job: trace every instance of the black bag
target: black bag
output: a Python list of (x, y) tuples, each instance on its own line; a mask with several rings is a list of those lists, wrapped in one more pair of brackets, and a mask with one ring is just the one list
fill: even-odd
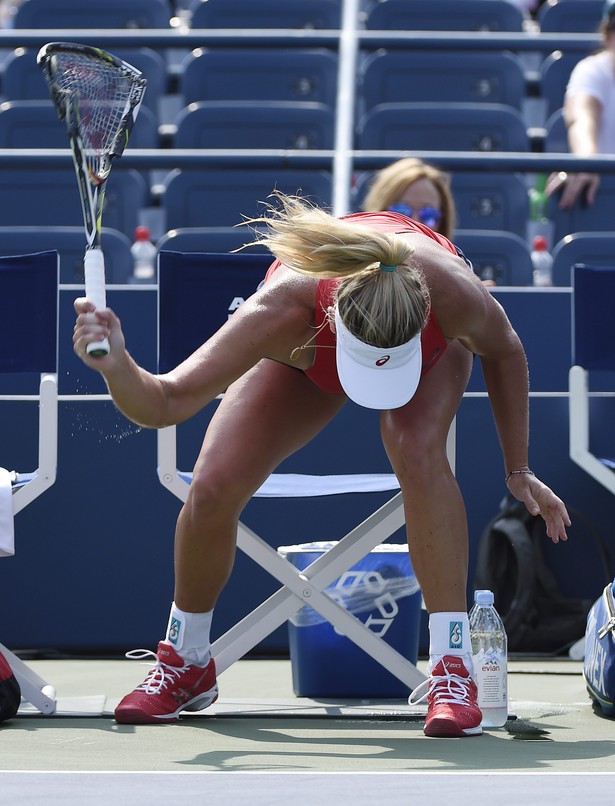
[(0, 651), (0, 723), (15, 716), (19, 708), (21, 700), (21, 692), (19, 684), (14, 675), (10, 666)]
[[(556, 580), (544, 561), (543, 546), (547, 538), (543, 519), (539, 516), (531, 516), (524, 504), (507, 495), (501, 503), (500, 511), (487, 525), (480, 539), (475, 577), (475, 589), (488, 589), (493, 591), (497, 608), (504, 622), (508, 638), (509, 651), (516, 652), (559, 654), (585, 635), (587, 615), (593, 601), (566, 597), (560, 590)], [(606, 568), (608, 578), (612, 579), (604, 545), (598, 536), (599, 545)], [(570, 513), (574, 520), (582, 520), (578, 513)]]

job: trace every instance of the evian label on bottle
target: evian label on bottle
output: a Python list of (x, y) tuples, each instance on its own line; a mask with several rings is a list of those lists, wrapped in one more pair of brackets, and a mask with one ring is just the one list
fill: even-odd
[(478, 689), (478, 697), (479, 707), (492, 708), (505, 707), (507, 703), (507, 665), (506, 654), (493, 646), (477, 653), (473, 656), (474, 674)]

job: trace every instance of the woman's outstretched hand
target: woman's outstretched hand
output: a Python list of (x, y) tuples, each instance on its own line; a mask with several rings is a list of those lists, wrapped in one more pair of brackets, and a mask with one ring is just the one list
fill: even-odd
[(541, 516), (545, 522), (547, 535), (554, 543), (567, 540), (566, 528), (572, 524), (565, 505), (561, 499), (546, 485), (534, 475), (524, 474), (511, 474), (507, 483), (511, 494), (518, 500), (524, 503), (530, 514)]

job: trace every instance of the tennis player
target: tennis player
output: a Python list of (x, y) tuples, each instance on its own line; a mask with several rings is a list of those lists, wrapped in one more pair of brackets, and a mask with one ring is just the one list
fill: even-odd
[[(177, 720), (182, 710), (201, 710), (215, 701), (218, 691), (209, 635), (213, 609), (234, 562), (237, 522), (243, 507), (281, 461), (310, 441), (350, 400), (379, 412), (381, 437), (403, 493), (411, 560), (430, 616), (430, 675), (425, 733), (430, 736), (467, 736), (481, 733), (481, 716), (474, 682), (467, 611), (468, 531), (464, 502), (446, 456), (446, 438), (470, 376), (474, 355), (480, 358), (503, 454), (503, 476), (510, 491), (534, 515), (542, 515), (551, 541), (565, 540), (569, 517), (563, 502), (528, 467), (528, 373), (525, 352), (502, 307), (476, 277), (451, 242), (422, 224), (396, 212), (358, 213), (338, 219), (298, 198), (276, 193), (260, 223), (267, 226), (259, 237), (275, 258), (260, 289), (196, 352), (168, 374), (154, 375), (136, 364), (126, 349), (120, 321), (110, 309), (98, 310), (85, 297), (75, 301), (74, 350), (88, 366), (102, 373), (117, 407), (140, 426), (158, 428), (185, 421), (220, 394), (225, 393), (206, 433), (187, 500), (178, 517), (175, 538), (175, 590), (167, 630), (146, 680), (120, 702), (114, 716), (121, 723), (166, 723)], [(105, 358), (88, 357), (86, 344), (107, 337), (112, 348)], [(476, 484), (486, 468), (478, 469)]]

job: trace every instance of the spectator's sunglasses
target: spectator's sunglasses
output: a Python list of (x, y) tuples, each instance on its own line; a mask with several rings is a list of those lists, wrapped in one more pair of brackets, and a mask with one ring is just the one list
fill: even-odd
[(434, 207), (430, 206), (421, 207), (416, 210), (410, 205), (404, 202), (398, 202), (387, 208), (392, 212), (397, 212), (419, 221), (432, 229), (437, 226), (441, 218), (441, 211)]

